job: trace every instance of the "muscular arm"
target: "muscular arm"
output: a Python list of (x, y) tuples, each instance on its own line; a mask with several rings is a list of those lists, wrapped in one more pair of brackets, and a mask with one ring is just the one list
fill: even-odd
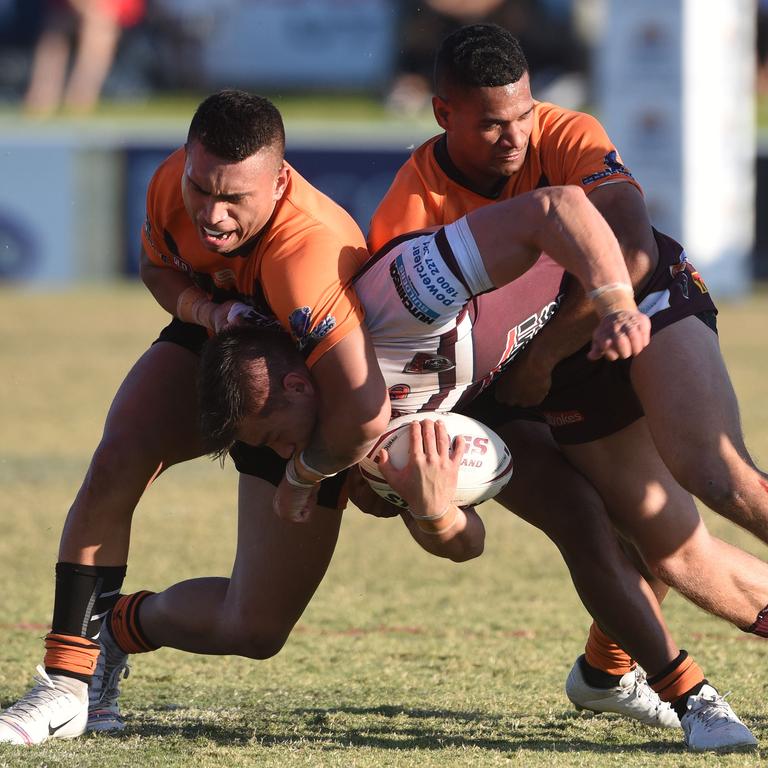
[[(504, 401), (524, 405), (535, 405), (545, 397), (549, 389), (552, 370), (559, 361), (579, 350), (588, 342), (597, 322), (597, 318), (581, 286), (572, 280), (558, 311), (517, 358), (509, 370), (501, 377), (497, 386), (498, 397)], [(605, 218), (618, 240), (631, 281), (636, 290), (643, 287), (658, 261), (658, 253), (642, 195), (636, 187), (627, 183), (615, 183), (599, 187), (590, 193), (589, 200)]]
[(176, 309), (179, 296), (185, 290), (193, 286), (191, 279), (184, 273), (170, 268), (158, 266), (151, 262), (142, 247), (140, 259), (140, 276), (145, 285), (152, 294), (160, 306), (172, 315), (176, 315)]
[(333, 473), (357, 463), (366, 453), (370, 443), (383, 432), (390, 419), (390, 406), (387, 389), (376, 359), (372, 343), (364, 326), (359, 326), (323, 355), (311, 370), (319, 392), (318, 421), (309, 444), (303, 451), (307, 464), (325, 474)]
[(372, 441), (383, 432), (390, 419), (390, 404), (385, 383), (374, 354), (372, 343), (364, 326), (358, 326), (319, 359), (311, 370), (319, 396), (317, 422), (309, 442), (304, 448), (299, 459), (295, 455), (289, 462), (288, 472), (293, 468), (297, 481), (316, 485), (297, 487), (288, 477), (284, 477), (274, 497), (273, 509), (283, 518), (297, 522), (307, 521), (313, 506), (313, 490), (323, 475), (331, 475), (358, 462), (366, 453)]
[(205, 293), (194, 285), (191, 279), (185, 274), (174, 269), (158, 266), (151, 262), (142, 247), (140, 262), (140, 276), (145, 285), (160, 305), (172, 315), (186, 322), (198, 324), (212, 331), (218, 332), (228, 325), (229, 310), (239, 302), (231, 301), (220, 304), (210, 301)]

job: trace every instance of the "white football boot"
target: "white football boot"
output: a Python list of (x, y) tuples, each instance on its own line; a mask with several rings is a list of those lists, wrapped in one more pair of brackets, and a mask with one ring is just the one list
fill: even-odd
[(694, 751), (726, 751), (750, 749), (757, 747), (757, 740), (744, 723), (739, 719), (725, 699), (712, 686), (705, 684), (697, 695), (690, 696), (687, 703), (687, 710), (681, 720), (687, 746)]
[(122, 731), (125, 727), (125, 722), (119, 711), (120, 680), (129, 676), (128, 656), (116, 644), (109, 631), (105, 621), (102, 625), (99, 636), (100, 652), (97, 664), (88, 693), (89, 701), (87, 730), (100, 732), (113, 731)]
[(617, 685), (609, 688), (599, 688), (588, 685), (584, 678), (578, 658), (567, 678), (565, 689), (568, 698), (578, 710), (587, 710), (597, 713), (616, 713), (639, 721), (650, 726), (668, 728), (680, 728), (680, 719), (670, 704), (661, 700), (658, 695), (647, 682), (645, 672), (639, 666), (622, 676)]
[(57, 674), (48, 675), (42, 666), (37, 666), (36, 685), (18, 701), (0, 714), (0, 742), (22, 745), (33, 745), (40, 744), (51, 738), (73, 738), (81, 735), (85, 732), (88, 714), (88, 696), (86, 683), (71, 677)]

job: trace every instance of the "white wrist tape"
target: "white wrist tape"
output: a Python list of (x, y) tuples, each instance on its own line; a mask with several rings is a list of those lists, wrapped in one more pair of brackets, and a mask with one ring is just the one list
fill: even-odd
[(603, 285), (590, 291), (586, 294), (588, 299), (593, 300), (609, 292), (620, 291), (629, 293), (634, 295), (634, 290), (631, 284), (622, 282), (616, 282)]
[(293, 458), (290, 458), (286, 464), (285, 477), (291, 487), (305, 489), (307, 490), (313, 488), (320, 481), (314, 482), (307, 482), (300, 479), (296, 472)]
[(460, 519), (460, 516), (458, 510), (454, 514), (454, 518), (452, 522), (448, 525), (442, 528), (435, 530), (429, 529), (425, 529), (418, 521), (417, 524), (418, 528), (423, 534), (430, 535), (441, 535), (451, 530), (457, 523)]
[(586, 293), (586, 297), (592, 302), (597, 313), (601, 318), (622, 310), (632, 310), (636, 309), (632, 284), (622, 282), (607, 283)]
[(336, 476), (339, 472), (335, 472), (327, 474), (320, 471), (310, 466), (306, 461), (304, 455), (303, 449), (296, 459), (302, 470), (311, 475), (316, 475), (321, 480), (330, 478)]
[(448, 513), (451, 508), (452, 504), (449, 502), (443, 511), (437, 514), (431, 515), (417, 515), (409, 510), (411, 516), (414, 520), (429, 521), (433, 521), (438, 520), (442, 518)]

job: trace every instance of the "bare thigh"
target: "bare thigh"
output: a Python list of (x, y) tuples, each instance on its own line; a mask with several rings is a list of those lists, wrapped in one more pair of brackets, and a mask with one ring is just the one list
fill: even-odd
[(757, 470), (745, 446), (736, 396), (719, 349), (717, 336), (696, 317), (688, 317), (663, 329), (654, 335), (651, 345), (633, 362), (631, 370), (632, 383), (643, 406), (649, 430), (661, 458), (677, 481), (708, 506), (768, 541), (768, 489), (762, 473)]
[(742, 629), (751, 625), (768, 598), (768, 566), (756, 558), (710, 535), (690, 495), (676, 482), (657, 452), (645, 420), (641, 419), (614, 435), (588, 444), (564, 446), (564, 451), (571, 461), (583, 471), (598, 489), (617, 525), (626, 537), (633, 542), (653, 574), (705, 610), (729, 621)]

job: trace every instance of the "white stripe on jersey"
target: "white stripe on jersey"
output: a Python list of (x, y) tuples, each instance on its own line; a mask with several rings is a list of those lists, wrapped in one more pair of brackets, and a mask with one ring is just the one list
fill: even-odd
[(495, 287), (487, 272), (480, 253), (465, 216), (444, 228), (446, 237), (451, 248), (456, 257), (463, 276), (472, 295), (478, 295)]

